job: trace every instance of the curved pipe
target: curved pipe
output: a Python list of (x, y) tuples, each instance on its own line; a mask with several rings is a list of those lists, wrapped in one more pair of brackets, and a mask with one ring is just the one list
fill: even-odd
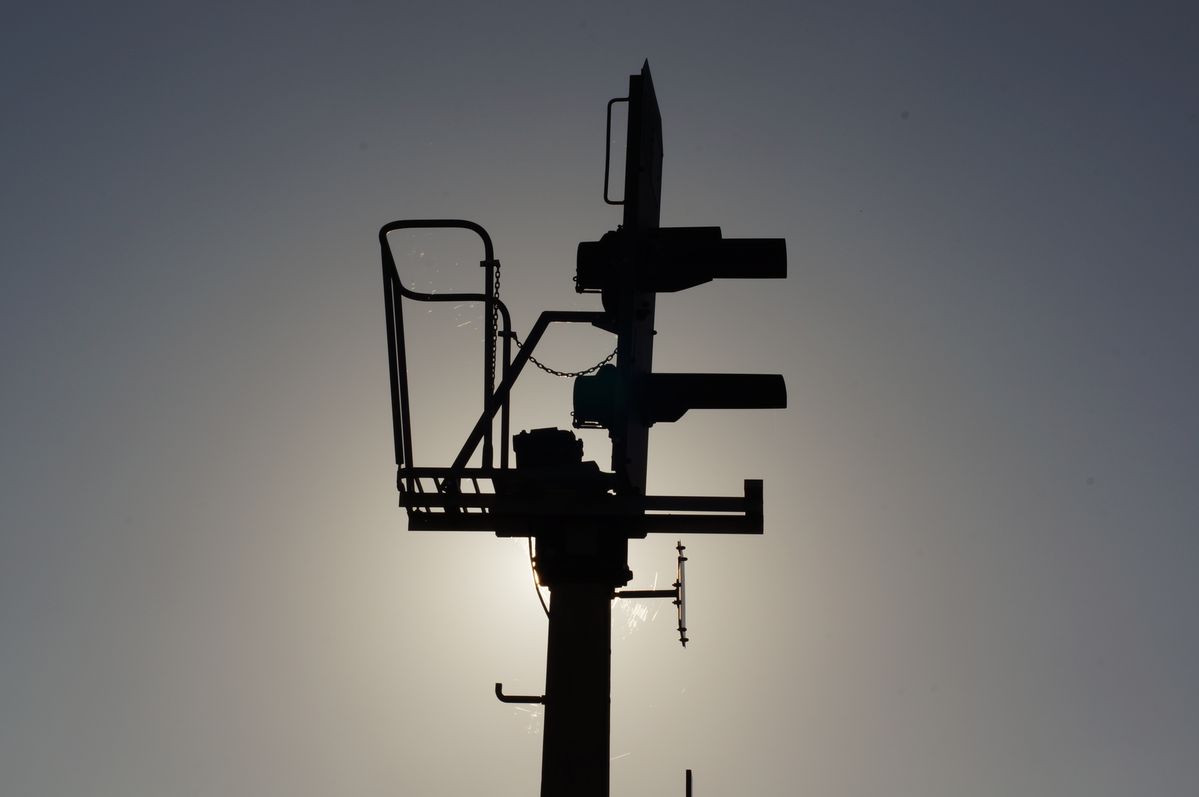
[(505, 695), (502, 690), (502, 683), (497, 682), (495, 685), (495, 693), (500, 702), (522, 704), (526, 703), (533, 704), (545, 704), (545, 696)]
[(494, 260), (494, 255), (492, 243), (489, 235), (482, 226), (472, 221), (461, 219), (413, 219), (409, 220), (399, 220), (387, 223), (382, 226), (379, 234), (381, 244), (386, 244), (386, 237), (388, 233), (402, 229), (457, 228), (470, 230), (479, 235), (483, 242), (486, 260)]
[(493, 249), (490, 238), (481, 226), (473, 222), (462, 220), (409, 220), (391, 222), (380, 229), (379, 238), (382, 253), (401, 295), (414, 300), (439, 302), (452, 301), (475, 301), (494, 306), (502, 316), (505, 333), (511, 332), (510, 314), (501, 300), (486, 294), (463, 293), (445, 294), (431, 294), (415, 291), (405, 286), (399, 277), (397, 268), (387, 240), (387, 234), (400, 229), (417, 228), (464, 228), (477, 232), (483, 240), (485, 253), (485, 263), (494, 263)]

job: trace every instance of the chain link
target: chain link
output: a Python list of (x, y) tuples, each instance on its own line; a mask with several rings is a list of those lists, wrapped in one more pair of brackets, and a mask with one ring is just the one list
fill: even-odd
[[(493, 297), (495, 301), (489, 306), (490, 318), (490, 324), (486, 334), (495, 335), (498, 328), (498, 307), (500, 280), (500, 265), (498, 260), (494, 260), (494, 274)], [(488, 364), (487, 383), (489, 390), (494, 390), (497, 355), (495, 341), (490, 347), (490, 360)]]
[[(617, 348), (614, 348), (605, 358), (586, 369), (569, 372), (558, 370), (544, 364), (530, 354), (529, 361), (539, 369), (552, 375), (565, 378), (573, 378), (586, 375), (596, 371), (613, 360), (617, 354)], [(500, 266), (498, 261), (495, 261), (493, 296), (498, 302), (500, 290)], [(492, 313), (492, 328), (497, 329), (498, 306), (493, 304)], [(519, 349), (525, 345), (519, 338), (515, 331), (509, 330), (511, 337)], [(495, 373), (495, 352), (493, 347), (492, 355), (491, 374)]]
[[(586, 369), (572, 372), (566, 372), (557, 370), (542, 363), (530, 354), (529, 360), (537, 367), (543, 371), (555, 376), (567, 378), (572, 378), (589, 374), (598, 370), (615, 358), (618, 349), (613, 349), (606, 357), (594, 365)], [(512, 336), (518, 347), (523, 348), (523, 344), (515, 334), (514, 332)]]

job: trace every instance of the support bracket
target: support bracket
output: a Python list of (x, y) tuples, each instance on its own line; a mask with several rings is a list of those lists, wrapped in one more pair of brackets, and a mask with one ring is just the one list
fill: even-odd
[(545, 696), (506, 695), (503, 692), (502, 683), (498, 682), (495, 685), (495, 693), (497, 698), (504, 703), (519, 704), (545, 704)]

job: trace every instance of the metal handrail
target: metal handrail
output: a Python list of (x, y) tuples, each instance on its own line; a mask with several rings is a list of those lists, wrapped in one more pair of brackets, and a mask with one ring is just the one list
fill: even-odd
[[(484, 330), (484, 407), (488, 404), (494, 389), (494, 369), (495, 341), (497, 334), (495, 312), (503, 319), (503, 346), (502, 373), (506, 376), (511, 359), (511, 316), (505, 305), (493, 295), (494, 277), (497, 264), (490, 236), (482, 226), (469, 220), (453, 219), (414, 219), (389, 222), (381, 227), (379, 233), (385, 294), (395, 453), (397, 466), (413, 463), (406, 356), (401, 305), (394, 294), (417, 301), (448, 302), (482, 302), (489, 309)], [(437, 294), (419, 292), (405, 286), (400, 278), (394, 257), (388, 242), (388, 233), (404, 229), (428, 229), (433, 228), (454, 228), (470, 230), (481, 237), (484, 250), (485, 292), (481, 294), (467, 293)], [(500, 468), (508, 467), (509, 408), (506, 399), (502, 407)], [(487, 428), (483, 443), (483, 461), (489, 469), (493, 463), (493, 445), (491, 429)]]
[[(438, 302), (482, 302), (502, 318), (503, 331), (499, 332), (490, 313), (485, 334), (485, 363), (491, 362), (496, 336), (503, 339), (502, 373), (500, 386), (495, 388), (490, 371), (485, 377), (484, 409), (446, 475), (443, 485), (447, 490), (454, 490), (453, 482), (465, 475), (467, 463), (482, 442), (484, 471), (493, 468), (492, 426), (497, 412), (501, 417), (500, 470), (509, 469), (509, 425), (511, 388), (551, 323), (595, 323), (604, 321), (605, 313), (598, 311), (545, 311), (541, 313), (516, 357), (511, 357), (511, 341), (514, 337), (509, 310), (493, 293), (496, 262), (490, 237), (481, 225), (471, 221), (455, 219), (394, 220), (382, 226), (379, 233), (385, 293), (394, 441), (399, 476), (407, 481), (408, 492), (415, 492), (406, 354), (400, 298)], [(387, 237), (392, 231), (423, 228), (459, 228), (473, 231), (482, 238), (485, 258), (481, 264), (487, 269), (485, 293), (432, 294), (416, 291), (403, 285)]]
[(618, 201), (610, 199), (608, 195), (610, 172), (611, 134), (612, 108), (613, 105), (620, 102), (628, 103), (630, 96), (616, 98), (610, 99), (607, 104), (606, 113), (607, 118), (606, 125), (605, 155), (604, 178), (604, 187), (603, 198), (605, 202), (610, 205), (625, 205), (624, 197)]

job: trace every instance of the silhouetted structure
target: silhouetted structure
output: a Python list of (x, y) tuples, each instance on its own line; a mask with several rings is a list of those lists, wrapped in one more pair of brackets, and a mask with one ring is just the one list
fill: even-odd
[[(740, 497), (647, 496), (646, 479), (649, 428), (656, 422), (674, 422), (691, 408), (783, 408), (787, 402), (783, 377), (775, 375), (652, 373), (655, 297), (658, 292), (678, 291), (717, 278), (785, 278), (785, 242), (781, 239), (723, 239), (718, 228), (661, 228), (659, 224), (663, 147), (660, 115), (648, 64), (630, 79), (629, 96), (609, 101), (604, 200), (623, 207), (623, 225), (594, 242), (579, 243), (575, 281), (578, 292), (600, 294), (602, 311), (543, 311), (515, 358), (511, 356), (512, 327), (508, 311), (495, 293), (499, 268), (489, 236), (480, 225), (460, 220), (395, 221), (380, 229), (398, 490), (412, 530), (481, 530), (533, 539), (538, 580), (551, 591), (545, 696), (508, 696), (495, 684), (500, 701), (544, 703), (545, 717), (541, 794), (545, 797), (607, 797), (609, 767), (611, 602), (614, 597), (671, 598), (678, 608), (680, 641), (686, 645), (683, 548), (679, 543), (678, 577), (671, 590), (617, 591), (632, 578), (627, 559), (628, 541), (651, 532), (762, 533), (762, 482), (748, 479)], [(485, 303), (483, 411), (451, 466), (419, 467), (413, 461), (402, 305), (403, 300)], [(611, 472), (583, 459), (583, 444), (569, 429), (534, 429), (514, 436), (515, 466), (509, 463), (509, 392), (550, 323), (588, 323), (616, 335), (615, 363), (574, 377), (574, 427), (606, 429), (612, 441)], [(475, 231), (483, 241), (485, 288), (482, 294), (424, 294), (402, 285), (387, 237), (400, 228), (456, 227)], [(629, 103), (623, 200), (608, 197), (612, 105)], [(500, 426), (499, 465), (495, 465), (493, 434), (497, 414)], [(481, 444), (481, 465), (467, 467)]]

